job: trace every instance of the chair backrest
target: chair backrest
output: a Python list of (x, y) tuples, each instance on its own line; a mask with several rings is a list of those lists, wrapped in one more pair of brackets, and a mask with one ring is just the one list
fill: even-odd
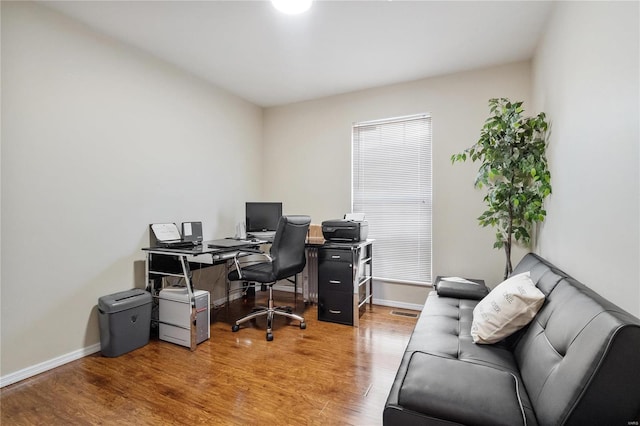
[(277, 280), (290, 277), (300, 272), (304, 269), (306, 263), (305, 248), (305, 242), (308, 230), (311, 220), (310, 216), (296, 215), (288, 215), (280, 218), (270, 252), (272, 259), (273, 273)]

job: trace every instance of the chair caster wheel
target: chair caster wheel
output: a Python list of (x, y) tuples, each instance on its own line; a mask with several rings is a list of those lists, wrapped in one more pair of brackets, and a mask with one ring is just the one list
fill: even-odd
[(273, 334), (271, 333), (267, 333), (266, 336), (266, 340), (269, 341), (273, 341)]
[(300, 329), (306, 329), (306, 324), (307, 323), (304, 322), (300, 323)]
[(231, 329), (232, 329), (232, 332), (237, 332), (239, 329), (240, 328), (239, 325), (235, 324), (234, 324)]

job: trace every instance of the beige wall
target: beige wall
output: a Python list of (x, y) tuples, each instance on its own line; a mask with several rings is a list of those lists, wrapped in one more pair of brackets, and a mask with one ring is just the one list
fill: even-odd
[[(426, 112), (433, 116), (434, 194), (434, 274), (456, 274), (484, 278), (492, 286), (501, 280), (504, 254), (492, 249), (493, 231), (477, 227), (476, 217), (483, 211), (482, 192), (471, 187), (478, 164), (450, 164), (449, 156), (473, 144), (488, 113), (487, 99), (502, 96), (523, 100), (528, 114), (547, 111), (553, 126), (550, 154), (554, 189), (537, 251), (632, 313), (640, 314), (639, 228), (640, 191), (638, 139), (638, 3), (559, 3), (534, 63), (525, 62), (406, 83), (263, 110), (131, 48), (115, 42), (38, 5), (2, 2), (2, 56), (1, 247), (0, 376), (4, 378), (25, 369), (76, 355), (99, 341), (95, 304), (100, 296), (143, 284), (142, 248), (148, 241), (149, 222), (203, 220), (206, 239), (234, 233), (234, 223), (243, 219), (245, 200), (282, 200), (285, 213), (309, 213), (315, 222), (340, 217), (350, 209), (350, 138), (352, 122)], [(376, 282), (374, 290), (376, 302), (419, 308), (429, 288)], [(221, 271), (209, 270), (201, 283), (222, 278)], [(239, 157), (246, 166), (241, 173), (234, 163)], [(516, 263), (525, 251), (520, 249), (512, 258)]]
[[(471, 163), (451, 165), (450, 156), (476, 142), (485, 119), (489, 115), (487, 101), (493, 97), (506, 97), (525, 101), (525, 107), (532, 115), (530, 100), (530, 62), (522, 62), (492, 68), (421, 80), (279, 107), (267, 108), (264, 115), (264, 152), (266, 165), (263, 192), (268, 199), (283, 200), (285, 212), (310, 214), (314, 223), (341, 217), (351, 209), (351, 124), (355, 122), (421, 113), (431, 113), (433, 126), (433, 273), (462, 275), (484, 278), (491, 286), (501, 281), (504, 268), (504, 253), (492, 248), (494, 235), (491, 229), (479, 228), (476, 219), (483, 211), (482, 192), (472, 187), (478, 164)], [(423, 304), (429, 288), (387, 283), (375, 283), (374, 296), (377, 303), (392, 303), (397, 306), (418, 307)], [(513, 261), (518, 262), (523, 253), (520, 249), (513, 256)]]
[(635, 315), (640, 317), (640, 166), (639, 29), (639, 2), (558, 2), (545, 37), (538, 50), (534, 65), (534, 94), (536, 107), (547, 112), (552, 123), (549, 157), (554, 191), (547, 204), (549, 216), (540, 234), (540, 253), (587, 285)]
[[(2, 2), (2, 168), (1, 376), (80, 351), (99, 342), (96, 306), (99, 296), (143, 285), (143, 248), (148, 242), (148, 223), (203, 220), (205, 237), (233, 234), (235, 223), (244, 216), (244, 200), (260, 197), (262, 109), (193, 78), (175, 68), (97, 34), (79, 24), (36, 4)], [(234, 166), (236, 158), (243, 158), (244, 171)]]

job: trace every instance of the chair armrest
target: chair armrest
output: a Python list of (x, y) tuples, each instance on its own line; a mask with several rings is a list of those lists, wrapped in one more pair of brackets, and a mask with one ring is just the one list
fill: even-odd
[(256, 250), (250, 249), (246, 249), (237, 252), (234, 257), (234, 264), (238, 273), (239, 278), (242, 279), (242, 268), (240, 267), (238, 259), (241, 257), (249, 255), (261, 255), (267, 258), (268, 262), (272, 262), (273, 261), (272, 257), (268, 254), (262, 251), (255, 249)]

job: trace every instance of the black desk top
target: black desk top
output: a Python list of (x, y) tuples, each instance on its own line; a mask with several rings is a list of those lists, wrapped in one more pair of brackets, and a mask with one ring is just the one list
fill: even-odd
[(358, 247), (362, 245), (373, 243), (376, 240), (370, 239), (360, 241), (350, 241), (352, 242), (346, 241), (344, 242), (340, 241), (336, 241), (324, 240), (321, 242), (316, 242), (314, 241), (305, 243), (307, 247), (326, 248), (342, 248), (346, 249)]
[[(168, 254), (197, 256), (206, 254), (213, 255), (245, 250), (254, 249), (263, 244), (267, 244), (267, 241), (254, 241), (246, 240), (246, 244), (242, 244), (228, 247), (215, 246), (211, 247), (208, 245), (220, 240), (205, 241), (200, 245), (189, 247), (172, 248), (162, 247), (150, 247), (142, 248), (143, 251)], [(355, 248), (365, 244), (371, 243), (375, 240), (368, 239), (364, 241), (352, 242), (347, 242), (325, 241), (321, 243), (310, 242), (306, 243), (306, 247), (331, 248), (341, 248), (346, 249)]]
[(202, 244), (191, 247), (178, 247), (174, 248), (162, 247), (149, 247), (143, 248), (141, 250), (156, 253), (198, 256), (207, 254), (212, 255), (243, 250), (252, 249), (265, 242), (246, 241), (246, 244), (242, 244), (229, 247), (221, 247), (217, 246), (211, 247), (208, 245), (213, 241), (204, 241)]

